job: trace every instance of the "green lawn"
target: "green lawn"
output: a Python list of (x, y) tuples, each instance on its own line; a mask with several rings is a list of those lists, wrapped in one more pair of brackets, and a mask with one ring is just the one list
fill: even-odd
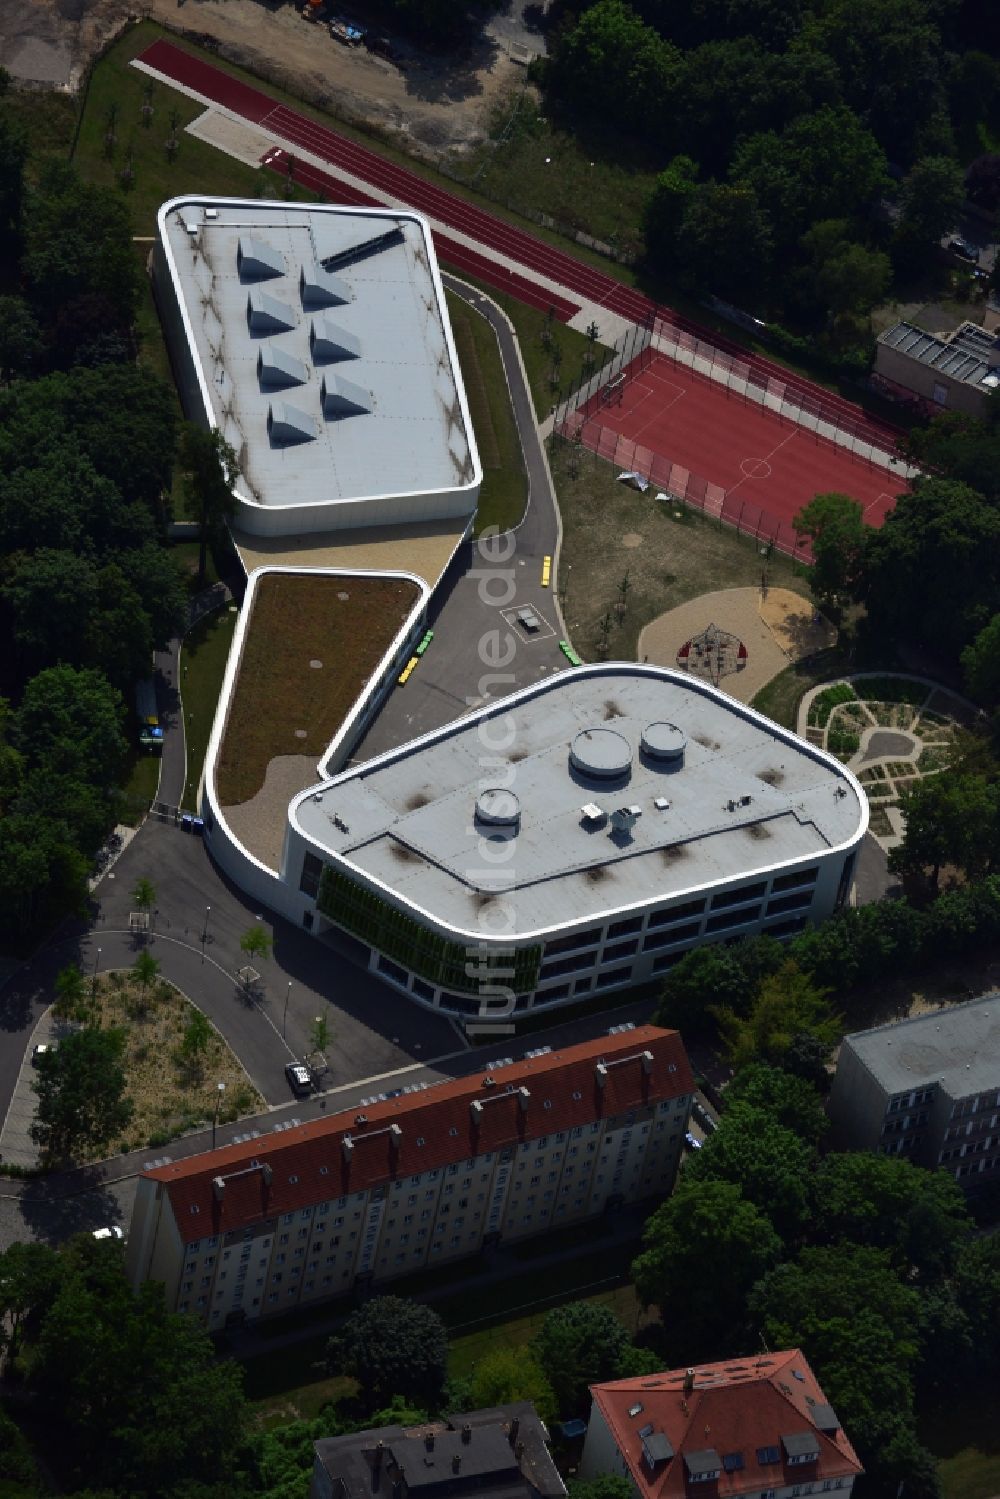
[(121, 814), (124, 822), (131, 826), (138, 826), (156, 795), (159, 777), (160, 757), (159, 753), (151, 753), (134, 742), (130, 747), (125, 778), (123, 782), (124, 805)]
[(840, 676), (850, 669), (850, 657), (839, 647), (819, 653), (787, 667), (762, 688), (752, 700), (752, 706), (777, 723), (794, 730), (797, 724), (798, 706), (806, 692), (824, 682)]
[(523, 515), (527, 494), (527, 480), (508, 387), (495, 334), (487, 321), (459, 297), (446, 293), (450, 317), (474, 430), (484, 473), (476, 519), (476, 534), (492, 524), (504, 531), (518, 524)]
[(187, 776), (182, 805), (187, 810), (198, 811), (197, 796), (209, 738), (221, 689), (222, 681), (238, 614), (224, 606), (201, 620), (186, 636), (181, 650), (180, 665), (182, 701), (187, 748)]

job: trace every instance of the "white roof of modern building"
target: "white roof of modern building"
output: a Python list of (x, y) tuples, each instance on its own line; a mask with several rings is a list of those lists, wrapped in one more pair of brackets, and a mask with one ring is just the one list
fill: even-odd
[(732, 883), (855, 845), (867, 828), (868, 802), (854, 777), (832, 757), (707, 684), (682, 673), (649, 666), (615, 664), (584, 667), (555, 676), (306, 791), (291, 804), (292, 824), (348, 874), (355, 873), (450, 931), (483, 933), (485, 898), (502, 897), (506, 936), (540, 935), (699, 889)]
[(299, 506), (470, 488), (472, 509), (479, 466), (428, 226), (419, 215), (399, 211), (186, 196), (168, 201), (158, 211), (159, 232), (185, 321), (207, 412), (239, 455), (243, 496), (267, 507)]
[(933, 334), (906, 322), (900, 322), (881, 335), (880, 342), (963, 383), (994, 389), (1000, 382), (1000, 338), (977, 325), (965, 322), (952, 334), (945, 337)]
[(978, 999), (917, 1015), (905, 1020), (846, 1036), (844, 1042), (888, 1094), (901, 1094), (936, 1082), (953, 1098), (966, 1097), (1000, 1087), (1000, 993), (994, 993)]

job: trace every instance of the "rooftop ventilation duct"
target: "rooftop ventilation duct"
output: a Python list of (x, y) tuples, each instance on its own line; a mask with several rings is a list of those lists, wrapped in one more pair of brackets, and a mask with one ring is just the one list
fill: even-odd
[(619, 731), (603, 727), (581, 730), (574, 738), (570, 747), (570, 765), (584, 776), (607, 780), (622, 777), (629, 771), (632, 761), (632, 749), (627, 739)]
[(299, 408), (286, 403), (274, 402), (269, 405), (267, 424), (268, 433), (272, 446), (284, 446), (295, 445), (314, 440), (318, 435), (317, 425), (310, 415)]
[(264, 334), (292, 331), (296, 325), (296, 314), (291, 306), (270, 294), (259, 289), (252, 289), (248, 295), (247, 307), (248, 323), (251, 333)]
[(485, 825), (515, 831), (520, 827), (520, 803), (515, 793), (506, 788), (487, 788), (481, 792), (476, 801), (475, 812), (477, 821)]
[(285, 261), (280, 251), (263, 241), (243, 233), (239, 238), (237, 252), (237, 266), (241, 281), (247, 282), (265, 280), (285, 275)]
[(305, 384), (308, 379), (308, 370), (302, 362), (282, 349), (269, 345), (259, 350), (257, 365), (259, 383), (262, 389), (281, 389)]
[(337, 374), (328, 374), (323, 377), (321, 384), (321, 403), (324, 416), (330, 420), (371, 413), (374, 403), (371, 391)]
[(303, 307), (310, 310), (350, 303), (352, 299), (350, 288), (342, 279), (318, 266), (307, 268), (303, 267), (300, 272), (300, 295)]
[(341, 328), (329, 318), (321, 316), (312, 318), (310, 333), (310, 347), (314, 362), (318, 364), (332, 363), (359, 358), (361, 351), (360, 340), (353, 334)]
[(652, 760), (667, 765), (679, 765), (683, 760), (687, 739), (683, 732), (673, 724), (661, 721), (648, 724), (642, 732), (640, 743), (641, 751)]

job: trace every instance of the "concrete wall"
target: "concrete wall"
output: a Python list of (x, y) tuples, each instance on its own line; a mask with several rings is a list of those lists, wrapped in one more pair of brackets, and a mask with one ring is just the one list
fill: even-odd
[(398, 496), (373, 496), (312, 505), (270, 506), (257, 504), (237, 493), (237, 512), (233, 522), (238, 529), (255, 536), (272, 537), (287, 535), (323, 534), (356, 527), (415, 524), (443, 519), (468, 519), (474, 512), (478, 502), (479, 484), (469, 487)]
[(862, 1063), (848, 1041), (841, 1046), (837, 1069), (831, 1091), (828, 1108), (831, 1119), (834, 1141), (839, 1148), (875, 1150), (878, 1146), (889, 1096)]
[[(908, 389), (939, 406), (943, 410), (952, 410), (979, 417), (985, 414), (987, 396), (981, 390), (967, 383), (957, 380), (889, 345), (878, 342), (876, 356), (876, 373)], [(947, 398), (943, 404), (935, 401), (935, 387), (943, 387)]]

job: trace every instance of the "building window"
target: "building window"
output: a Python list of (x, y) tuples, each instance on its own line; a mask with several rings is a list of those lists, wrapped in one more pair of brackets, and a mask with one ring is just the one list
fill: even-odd
[(707, 933), (755, 922), (760, 916), (761, 907), (757, 905), (749, 908), (735, 910), (711, 917), (707, 920), (705, 929)]
[(818, 865), (808, 868), (791, 872), (775, 878), (772, 883), (772, 894), (776, 894), (784, 891), (793, 889), (803, 885), (815, 883), (818, 873)]
[(318, 894), (323, 867), (323, 861), (309, 851), (304, 854), (299, 890), (310, 898), (315, 899)]
[(703, 913), (705, 909), (705, 899), (695, 900), (654, 912), (650, 915), (648, 923), (649, 928), (659, 927)]
[(642, 916), (636, 916), (614, 922), (609, 926), (607, 935), (609, 940), (640, 932), (642, 925)]
[(643, 951), (648, 951), (689, 941), (699, 934), (701, 927), (700, 922), (693, 922), (686, 925), (670, 928), (657, 933), (652, 933), (643, 940)]
[(557, 953), (566, 952), (582, 947), (595, 945), (600, 941), (602, 934), (602, 929), (598, 927), (575, 933), (555, 940), (546, 944), (544, 952), (546, 958)]
[(612, 961), (634, 956), (638, 950), (638, 939), (605, 947), (601, 961)]
[(411, 983), (412, 992), (421, 998), (428, 1002), (433, 1001), (434, 995), (434, 987), (418, 977), (414, 976)]
[(628, 982), (631, 977), (631, 965), (622, 966), (597, 975), (597, 988), (606, 988), (618, 984)]
[(784, 896), (778, 899), (772, 899), (768, 904), (766, 914), (769, 916), (806, 908), (812, 903), (814, 892), (811, 889)]
[(766, 881), (761, 881), (750, 886), (719, 893), (712, 898), (711, 907), (713, 911), (727, 908), (731, 906), (759, 899), (766, 891)]
[(378, 971), (389, 977), (402, 986), (406, 988), (409, 976), (406, 969), (381, 954), (377, 961)]

